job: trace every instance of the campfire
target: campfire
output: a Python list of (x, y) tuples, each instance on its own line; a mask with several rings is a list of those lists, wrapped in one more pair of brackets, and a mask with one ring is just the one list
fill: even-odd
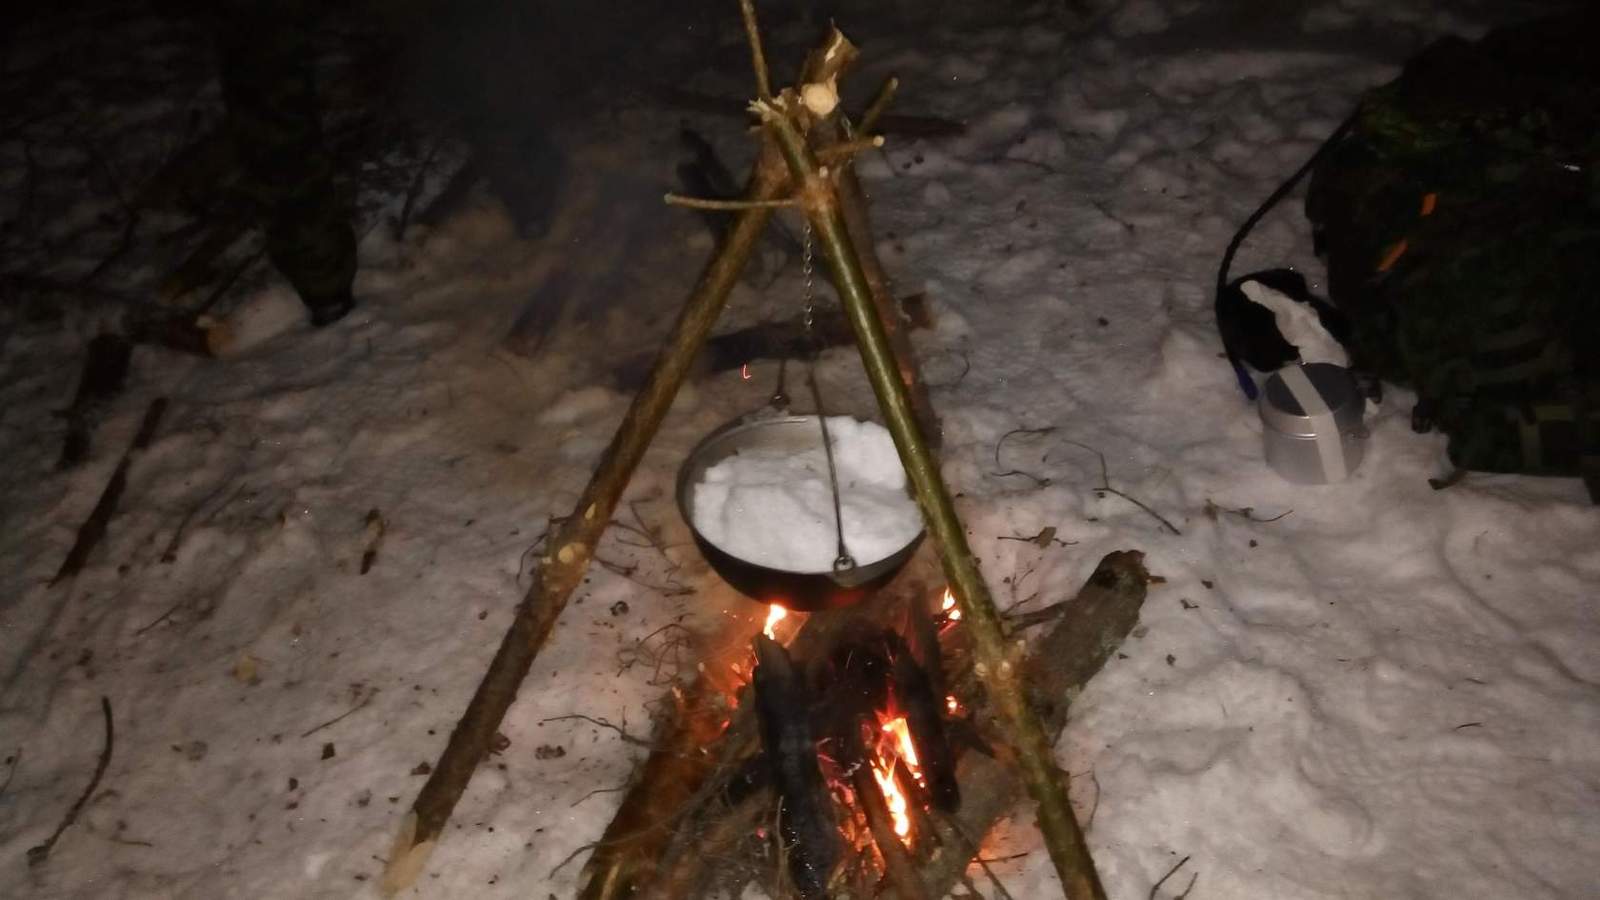
[[(965, 879), (989, 829), (1020, 800), (1022, 787), (997, 723), (994, 703), (977, 676), (972, 636), (951, 591), (922, 587), (934, 561), (926, 553), (905, 575), (856, 606), (804, 614), (772, 603), (749, 620), (749, 649), (675, 690), (675, 714), (658, 724), (651, 755), (586, 866), (584, 900), (619, 900), (626, 897), (689, 898), (718, 892), (738, 896), (752, 882), (773, 896), (938, 898)], [(1136, 622), (1148, 577), (1136, 552), (1109, 555), (1075, 599), (1016, 619), (1014, 637), (1043, 624), (1022, 669), (1036, 697), (1064, 697), (1094, 673)], [(1046, 703), (1041, 712), (1052, 735), (1065, 724), (1065, 703)]]
[(782, 605), (771, 604), (762, 636), (755, 638), (751, 690), (759, 725), (760, 753), (745, 763), (744, 784), (768, 786), (776, 802), (774, 818), (789, 882), (802, 897), (824, 896), (842, 856), (874, 868), (890, 869), (890, 859), (919, 840), (917, 823), (934, 811), (953, 814), (961, 803), (946, 718), (961, 705), (941, 690), (946, 673), (938, 633), (955, 625), (946, 608), (935, 622), (925, 603), (913, 599), (899, 628), (885, 626), (848, 634), (809, 658), (792, 656), (774, 634), (774, 626), (787, 615)]

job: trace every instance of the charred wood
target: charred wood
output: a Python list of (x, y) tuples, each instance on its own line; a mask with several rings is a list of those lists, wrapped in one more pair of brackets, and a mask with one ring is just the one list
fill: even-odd
[(803, 898), (825, 897), (830, 874), (839, 857), (839, 836), (816, 753), (816, 747), (809, 721), (810, 692), (783, 646), (759, 634), (754, 640), (757, 663), (754, 673), (754, 688), (762, 745), (772, 781), (778, 795), (778, 828), (793, 885)]

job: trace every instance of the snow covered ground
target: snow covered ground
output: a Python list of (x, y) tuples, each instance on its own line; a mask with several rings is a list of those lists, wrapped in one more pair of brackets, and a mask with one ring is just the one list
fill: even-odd
[[(1069, 16), (1056, 9), (977, 15), (900, 34), (881, 22), (841, 23), (865, 48), (861, 91), (892, 70), (904, 78), (901, 108), (967, 121), (964, 137), (898, 141), (861, 164), (886, 260), (902, 292), (926, 291), (939, 324), (917, 339), (945, 426), (945, 471), (1000, 600), (1068, 597), (1107, 550), (1139, 548), (1158, 575), (1138, 634), (1081, 697), (1059, 751), (1111, 898), (1193, 898), (1580, 898), (1600, 893), (1600, 516), (1577, 483), (1479, 475), (1437, 493), (1425, 479), (1445, 472), (1442, 439), (1412, 434), (1403, 390), (1372, 412), (1370, 453), (1350, 483), (1309, 489), (1279, 481), (1262, 461), (1259, 426), (1218, 353), (1209, 292), (1218, 255), (1237, 222), (1333, 128), (1363, 88), (1387, 79), (1426, 37), (1480, 31), (1490, 19), (1479, 6), (1331, 0), (1276, 4), (1125, 0)], [(526, 553), (551, 516), (566, 515), (626, 404), (611, 367), (654, 346), (710, 244), (698, 221), (654, 206), (652, 193), (670, 184), (684, 118), (740, 159), (738, 124), (624, 97), (559, 135), (577, 165), (546, 239), (522, 241), (491, 198), (396, 245), (380, 227), (366, 233), (355, 315), (322, 332), (295, 323), (295, 299), (272, 280), (228, 301), (256, 339), (233, 359), (203, 363), (140, 347), (129, 390), (102, 426), (90, 464), (63, 476), (52, 471), (78, 356), (99, 314), (80, 310), (41, 323), (0, 297), (0, 882), (7, 897), (371, 897), (394, 831), (487, 663), (527, 583)], [(551, 871), (604, 828), (641, 750), (601, 727), (554, 717), (583, 712), (644, 732), (659, 685), (623, 651), (671, 621), (705, 635), (759, 612), (704, 570), (669, 499), (677, 461), (709, 428), (765, 400), (775, 369), (700, 378), (682, 396), (627, 495), (642, 524), (664, 530), (673, 564), (621, 533), (599, 550), (631, 579), (599, 566), (565, 614), (502, 729), (510, 745), (475, 777), (414, 897), (570, 896), (581, 860)], [(47, 587), (152, 397), (173, 403), (89, 566), (73, 582)], [(1053, 873), (1022, 815), (990, 850), (1015, 897), (1051, 897)], [(1260, 228), (1236, 269), (1292, 261), (1317, 274), (1302, 216), (1288, 205)], [(101, 786), (42, 867), (24, 862), (82, 791), (101, 751), (100, 695), (115, 708), (116, 747)], [(577, 287), (540, 352), (508, 354), (502, 338), (558, 275)], [(736, 291), (729, 322), (794, 315), (801, 301), (794, 260), (768, 289)], [(840, 413), (871, 409), (853, 350), (830, 353), (822, 375)], [(35, 161), (8, 140), (0, 212), (12, 219)], [(127, 39), (182, 54), (182, 40), (135, 17), (118, 19)], [(142, 99), (100, 115), (160, 125), (175, 107)], [(65, 259), (36, 248), (28, 264), (79, 275), (108, 248)], [(1111, 485), (1147, 503), (1182, 534), (1098, 486), (1099, 461), (1103, 451)], [(387, 527), (371, 572), (359, 573), (374, 508)], [(694, 84), (710, 94), (748, 91), (739, 69)], [(146, 288), (168, 262), (151, 250), (126, 281)], [(1071, 547), (998, 540), (1052, 526)]]

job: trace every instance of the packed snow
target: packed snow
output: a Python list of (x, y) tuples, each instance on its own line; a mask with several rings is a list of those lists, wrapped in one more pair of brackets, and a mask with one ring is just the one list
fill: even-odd
[(786, 572), (830, 572), (839, 554), (840, 531), (849, 556), (860, 566), (882, 560), (905, 548), (923, 529), (920, 511), (906, 491), (906, 476), (889, 432), (880, 424), (830, 415), (827, 428), (837, 478), (839, 507), (836, 520), (833, 485), (819, 427), (816, 446), (797, 452), (748, 448), (708, 467), (693, 489), (691, 518), (696, 529), (707, 541), (741, 560)]
[[(1316, 488), (1284, 483), (1263, 462), (1259, 420), (1220, 357), (1209, 295), (1218, 256), (1237, 223), (1338, 124), (1357, 98), (1434, 35), (1468, 34), (1536, 6), (1385, 0), (1201, 3), (1190, 0), (1106, 0), (1086, 3), (941, 5), (946, 17), (840, 15), (865, 52), (844, 93), (854, 105), (892, 71), (902, 79), (897, 109), (966, 122), (954, 138), (896, 138), (859, 161), (886, 264), (901, 293), (925, 292), (937, 324), (914, 337), (943, 425), (943, 471), (998, 602), (1025, 611), (1071, 596), (1106, 551), (1140, 549), (1156, 575), (1138, 631), (1079, 697), (1057, 752), (1109, 897), (1238, 900), (1593, 898), (1600, 879), (1600, 516), (1576, 481), (1473, 475), (1443, 491), (1443, 438), (1411, 432), (1409, 395), (1393, 388), (1370, 414), (1368, 454), (1350, 480)], [(480, 191), (453, 217), (391, 237), (405, 189), (365, 196), (357, 312), (317, 332), (285, 315), (285, 287), (259, 266), (216, 307), (251, 334), (232, 358), (206, 362), (143, 346), (83, 468), (53, 471), (83, 345), (112, 316), (101, 299), (68, 299), (40, 315), (6, 278), (0, 323), (0, 893), (16, 897), (371, 898), (394, 834), (513, 616), (550, 517), (567, 516), (630, 398), (624, 362), (653, 351), (712, 243), (697, 218), (661, 208), (687, 121), (739, 167), (751, 156), (743, 123), (620, 89), (556, 135), (569, 164), (547, 234), (523, 239), (497, 200)], [(682, 673), (745, 658), (719, 638), (763, 613), (705, 569), (670, 501), (678, 463), (706, 432), (767, 398), (777, 366), (754, 361), (748, 371), (694, 377), (645, 458), (592, 568), (500, 728), (508, 744), (478, 771), (411, 897), (568, 897), (645, 749), (571, 713), (603, 719), (641, 736), (667, 687), (643, 655), (669, 623), (689, 630)], [(69, 59), (73, 77), (27, 79), (36, 102), (0, 127), (4, 266), (72, 284), (117, 247), (116, 200), (90, 150), (114, 160), (128, 179), (220, 110), (201, 35), (128, 11), (57, 13), (17, 26), (5, 72)], [(155, 396), (172, 402), (151, 446), (133, 459), (119, 511), (81, 575), (48, 585)], [(1013, 897), (1059, 895), (1028, 810), (1021, 809), (983, 849)], [(768, 247), (768, 276), (735, 291), (725, 326), (796, 315), (803, 291), (799, 260)], [(1307, 226), (1291, 202), (1258, 228), (1235, 270), (1290, 263), (1317, 277)], [(873, 402), (853, 350), (843, 347), (818, 362), (834, 411), (868, 419)], [(145, 297), (182, 255), (141, 241), (100, 282)], [(748, 97), (750, 80), (730, 2), (719, 65), (688, 84), (709, 96)], [(115, 743), (103, 780), (43, 866), (26, 863), (84, 789), (102, 751), (101, 696), (114, 707)], [(774, 71), (791, 72), (814, 29), (774, 22)], [(504, 349), (532, 300), (549, 331), (525, 356)], [(183, 71), (185, 91), (151, 96), (134, 74)], [(361, 575), (372, 509), (387, 523), (370, 571)], [(1050, 526), (1061, 542), (1025, 541)]]

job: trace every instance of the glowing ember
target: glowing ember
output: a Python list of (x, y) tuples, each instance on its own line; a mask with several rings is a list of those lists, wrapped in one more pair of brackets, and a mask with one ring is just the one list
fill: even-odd
[(955, 598), (949, 588), (946, 588), (943, 597), (942, 604), (942, 608), (948, 621), (958, 621), (961, 617), (961, 612), (956, 606)]
[(893, 827), (896, 834), (904, 843), (910, 832), (911, 826), (906, 798), (900, 790), (893, 776), (892, 766), (886, 768), (880, 764), (874, 764), (872, 768), (873, 774), (884, 795), (888, 809), (893, 820)]
[(960, 710), (960, 705), (955, 696), (951, 695), (946, 697), (946, 701), (947, 711), (952, 715), (958, 715)]
[(770, 605), (768, 615), (763, 630), (763, 634), (770, 639), (776, 639), (774, 633), (774, 628), (776, 624), (785, 618), (788, 614), (787, 610), (781, 605), (775, 603)]

